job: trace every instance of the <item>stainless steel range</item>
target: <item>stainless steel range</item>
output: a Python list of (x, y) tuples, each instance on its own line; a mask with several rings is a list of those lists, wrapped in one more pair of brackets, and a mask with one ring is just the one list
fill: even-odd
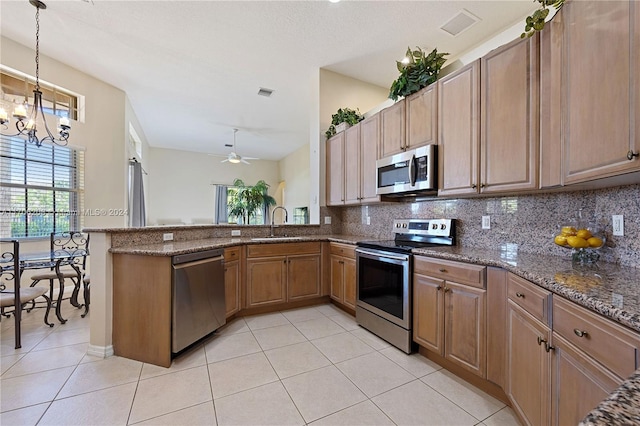
[(356, 254), (357, 272), (357, 289), (356, 320), (360, 325), (407, 353), (412, 352), (412, 276), (413, 270), (412, 249), (421, 247), (450, 246), (455, 245), (455, 221), (451, 219), (407, 219), (394, 221), (393, 226), (394, 239), (387, 241), (364, 241), (357, 244)]

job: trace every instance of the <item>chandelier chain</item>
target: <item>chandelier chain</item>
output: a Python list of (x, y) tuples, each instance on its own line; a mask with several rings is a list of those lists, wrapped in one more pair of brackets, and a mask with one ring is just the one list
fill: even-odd
[(36, 54), (35, 58), (36, 68), (36, 84), (35, 88), (36, 90), (40, 90), (39, 83), (39, 31), (40, 33), (39, 15), (40, 7), (36, 7), (36, 17), (35, 15), (36, 21)]

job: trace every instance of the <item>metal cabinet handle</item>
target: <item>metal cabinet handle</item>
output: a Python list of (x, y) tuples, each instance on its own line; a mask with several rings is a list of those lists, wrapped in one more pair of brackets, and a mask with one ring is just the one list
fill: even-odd
[(634, 157), (639, 157), (640, 155), (640, 153), (635, 153), (631, 150), (629, 150), (627, 154), (627, 159), (631, 161), (632, 159), (633, 161)]
[(480, 188), (484, 188), (487, 186), (483, 183), (481, 183)]
[(547, 343), (545, 343), (545, 350), (546, 352), (550, 352), (550, 350), (555, 350), (555, 347), (554, 347)]
[(542, 343), (547, 343), (547, 340), (542, 338), (539, 336), (538, 335), (537, 340), (538, 345), (542, 345)]
[(576, 336), (581, 337), (588, 337), (588, 333), (587, 331), (583, 331), (578, 329), (574, 329), (574, 332)]
[(442, 288), (442, 286), (437, 286), (436, 289), (438, 291), (440, 291)]
[(444, 290), (445, 293), (453, 291), (448, 287), (445, 287)]
[(516, 297), (521, 298), (525, 298), (525, 295), (523, 293), (517, 292), (516, 295)]
[(472, 184), (471, 187), (472, 189), (476, 189), (477, 187), (477, 185), (476, 184)]
[(445, 268), (441, 268), (440, 267), (439, 272), (444, 273), (448, 272), (447, 271)]

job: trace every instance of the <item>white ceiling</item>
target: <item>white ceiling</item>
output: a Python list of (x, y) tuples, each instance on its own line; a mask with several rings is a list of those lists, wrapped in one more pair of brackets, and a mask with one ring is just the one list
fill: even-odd
[[(520, 20), (537, 7), (531, 0), (490, 1), (365, 1), (344, 0), (335, 4), (328, 1), (92, 1), (47, 0), (47, 9), (41, 12), (41, 53), (47, 55), (119, 88), (127, 93), (151, 146), (220, 154), (230, 152), (223, 144), (232, 142), (234, 126), (238, 128), (237, 151), (242, 155), (279, 160), (309, 141), (309, 127), (314, 70), (324, 68), (387, 88), (398, 75), (395, 61), (401, 59), (408, 45), (448, 52), (453, 59)], [(0, 7), (2, 35), (30, 47), (34, 45), (34, 9), (27, 0), (1, 0)], [(438, 28), (464, 8), (482, 20), (455, 38)], [(275, 90), (271, 98), (257, 96), (260, 86)]]

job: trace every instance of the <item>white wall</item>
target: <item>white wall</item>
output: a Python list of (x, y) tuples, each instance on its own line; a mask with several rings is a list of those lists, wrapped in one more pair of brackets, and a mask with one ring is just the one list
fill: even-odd
[[(310, 170), (309, 166), (310, 150), (310, 145), (308, 144), (278, 162), (279, 168), (280, 185), (283, 191), (282, 204), (287, 210), (289, 214), (289, 221), (293, 223), (293, 213), (295, 207), (310, 207), (309, 191), (310, 185)], [(284, 217), (279, 210), (276, 214), (276, 223), (281, 223)]]
[(254, 184), (259, 180), (265, 180), (270, 186), (269, 194), (275, 196), (279, 181), (278, 161), (252, 160), (250, 165), (242, 164), (221, 163), (221, 158), (200, 153), (151, 147), (144, 164), (148, 175), (148, 188), (147, 213), (149, 225), (157, 224), (158, 219), (178, 219), (183, 223), (192, 223), (193, 219), (213, 218), (214, 206), (214, 184), (232, 184), (236, 178), (240, 178), (248, 185)]

